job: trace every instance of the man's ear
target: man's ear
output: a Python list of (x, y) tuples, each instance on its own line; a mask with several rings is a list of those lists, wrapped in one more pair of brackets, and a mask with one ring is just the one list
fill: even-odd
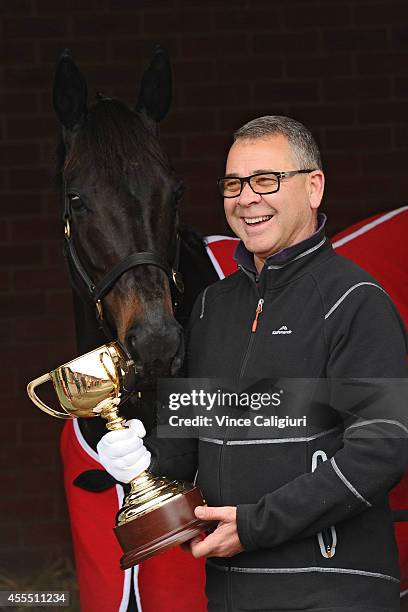
[(158, 45), (155, 49), (155, 54), (149, 66), (145, 71), (142, 78), (140, 90), (136, 106), (136, 110), (140, 112), (144, 112), (148, 117), (158, 123), (166, 116), (170, 107), (172, 94), (172, 77), (169, 59), (166, 51)]
[(317, 209), (320, 205), (322, 200), (324, 191), (325, 179), (324, 173), (320, 170), (312, 172), (309, 176), (308, 187), (310, 204), (313, 209)]
[(86, 117), (87, 111), (87, 85), (83, 76), (70, 56), (69, 52), (66, 48), (62, 53), (57, 63), (53, 87), (53, 103), (54, 109), (61, 123), (67, 130), (71, 131)]

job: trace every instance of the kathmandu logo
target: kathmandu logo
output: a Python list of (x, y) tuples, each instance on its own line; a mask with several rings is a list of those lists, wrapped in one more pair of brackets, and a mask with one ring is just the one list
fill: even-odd
[(287, 326), (286, 325), (282, 325), (278, 330), (274, 330), (272, 331), (272, 335), (283, 334), (291, 334), (293, 330), (289, 330)]

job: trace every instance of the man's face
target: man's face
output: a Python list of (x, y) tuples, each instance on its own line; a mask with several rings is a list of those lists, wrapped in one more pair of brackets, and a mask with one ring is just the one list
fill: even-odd
[[(308, 174), (299, 174), (292, 177), (281, 179), (279, 192), (265, 195), (255, 194), (249, 185), (245, 182), (241, 195), (231, 198), (224, 198), (224, 207), (227, 220), (232, 230), (244, 243), (247, 249), (255, 255), (255, 262), (259, 271), (267, 257), (286, 247), (305, 239), (315, 231), (316, 219), (316, 211), (320, 203), (323, 192), (324, 178), (321, 170)], [(287, 171), (301, 169), (292, 152), (286, 137), (279, 135), (256, 139), (236, 140), (229, 152), (226, 164), (226, 175), (243, 177), (265, 171)]]

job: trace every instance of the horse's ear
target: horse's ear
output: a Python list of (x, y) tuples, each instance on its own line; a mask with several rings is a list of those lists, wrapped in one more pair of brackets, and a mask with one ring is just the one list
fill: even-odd
[(85, 79), (70, 56), (69, 51), (64, 50), (59, 59), (56, 68), (53, 87), (53, 103), (55, 111), (63, 126), (69, 130), (73, 130), (87, 114), (87, 87)]
[(145, 71), (143, 75), (138, 100), (136, 106), (136, 111), (144, 111), (148, 117), (152, 119), (156, 122), (160, 122), (166, 115), (170, 107), (172, 94), (172, 74), (169, 59), (166, 51), (158, 45), (155, 50), (155, 54), (149, 66)]

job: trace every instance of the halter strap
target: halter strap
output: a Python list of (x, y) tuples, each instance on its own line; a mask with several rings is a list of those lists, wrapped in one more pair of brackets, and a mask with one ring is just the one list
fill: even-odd
[[(65, 184), (64, 185), (64, 208), (63, 219), (65, 231), (64, 248), (64, 254), (67, 262), (72, 284), (82, 296), (85, 288), (85, 297), (89, 299), (95, 304), (97, 311), (97, 316), (106, 334), (107, 332), (106, 325), (103, 319), (103, 311), (101, 301), (112, 288), (119, 278), (127, 271), (139, 265), (153, 265), (163, 270), (168, 277), (174, 310), (177, 306), (178, 294), (183, 294), (184, 288), (182, 278), (178, 270), (180, 253), (180, 234), (176, 233), (176, 246), (173, 267), (164, 261), (159, 254), (152, 251), (142, 251), (131, 254), (117, 264), (96, 284), (92, 281), (80, 259), (76, 250), (72, 239), (71, 208)], [(82, 290), (78, 287), (75, 276), (79, 277), (83, 285)]]

